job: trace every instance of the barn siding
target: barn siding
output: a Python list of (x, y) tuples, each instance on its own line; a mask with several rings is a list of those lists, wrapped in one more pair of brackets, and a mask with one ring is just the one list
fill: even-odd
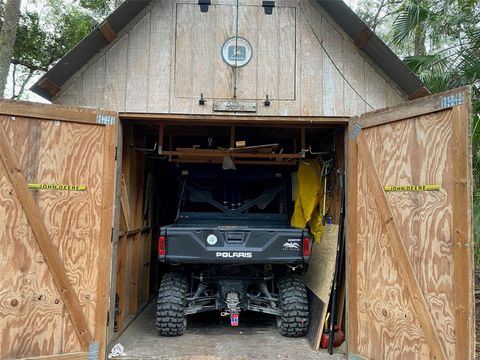
[[(258, 3), (250, 0), (241, 1), (239, 20), (239, 34), (252, 43), (253, 57), (249, 64), (235, 71), (221, 60), (220, 50), (222, 43), (235, 33), (235, 3), (230, 0), (222, 0), (211, 6), (208, 13), (200, 13), (198, 6), (193, 1), (159, 0), (145, 12), (134, 26), (78, 72), (53, 101), (60, 104), (103, 107), (118, 111), (168, 113), (213, 113), (214, 100), (233, 98), (234, 75), (237, 71), (237, 100), (257, 100), (258, 115), (349, 116), (397, 104), (404, 101), (389, 79), (361, 53), (313, 0), (278, 0), (272, 15), (266, 16)], [(198, 100), (202, 92), (207, 100), (206, 106), (199, 106)], [(267, 93), (271, 101), (271, 107), (262, 106)]]

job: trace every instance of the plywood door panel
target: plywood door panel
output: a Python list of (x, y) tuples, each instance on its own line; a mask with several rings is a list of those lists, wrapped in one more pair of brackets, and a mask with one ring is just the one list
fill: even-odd
[[(9, 102), (6, 106), (10, 116), (1, 115), (3, 103), (0, 102), (0, 125), (7, 138), (1, 149), (10, 147), (18, 170), (13, 177), (6, 172), (5, 162), (0, 163), (0, 224), (0, 240), (3, 252), (0, 268), (2, 275), (2, 284), (0, 292), (0, 330), (2, 337), (0, 348), (0, 358), (65, 354), (87, 350), (88, 346), (83, 340), (79, 342), (79, 327), (85, 321), (85, 330), (100, 343), (104, 341), (105, 322), (97, 326), (99, 312), (106, 316), (106, 294), (98, 288), (99, 277), (98, 264), (100, 256), (108, 271), (112, 204), (107, 204), (104, 197), (113, 186), (113, 170), (114, 156), (108, 157), (115, 145), (107, 141), (115, 131), (115, 127), (80, 122), (79, 115), (84, 113), (86, 118), (96, 114), (94, 110), (76, 110), (57, 107), (51, 109), (67, 118), (78, 118), (76, 122), (48, 120), (48, 106), (36, 107), (25, 103), (18, 104), (16, 114), (12, 115), (16, 103)], [(87, 190), (82, 192), (68, 191), (26, 190), (25, 181), (36, 183), (78, 185), (87, 185)], [(43, 120), (22, 116), (28, 107), (43, 113)], [(58, 291), (63, 278), (71, 290), (64, 288)], [(71, 300), (75, 308), (69, 306)]]
[[(348, 267), (349, 289), (349, 352), (373, 359), (409, 358), (414, 359), (470, 359), (473, 355), (473, 304), (471, 234), (471, 163), (469, 153), (469, 89), (460, 89), (455, 93), (464, 98), (465, 103), (451, 108), (442, 108), (442, 94), (401, 106), (396, 110), (407, 115), (407, 108), (427, 106), (433, 109), (430, 113), (419, 112), (393, 122), (381, 111), (364, 117), (369, 119), (378, 118), (375, 126), (354, 131), (350, 146)], [(439, 191), (411, 191), (385, 192), (383, 186), (429, 185), (439, 184)], [(367, 124), (361, 116), (358, 124)]]

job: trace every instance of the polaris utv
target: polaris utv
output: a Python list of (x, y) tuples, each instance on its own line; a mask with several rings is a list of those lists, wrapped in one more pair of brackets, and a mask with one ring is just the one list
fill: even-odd
[(238, 326), (241, 312), (249, 310), (277, 316), (277, 324), (280, 334), (291, 337), (303, 336), (307, 333), (309, 313), (306, 289), (300, 275), (306, 270), (311, 248), (311, 239), (307, 230), (291, 228), (290, 223), (292, 204), (292, 173), (273, 169), (245, 168), (227, 171), (206, 165), (201, 167), (190, 166), (181, 170), (178, 183), (179, 187), (178, 211), (175, 223), (161, 228), (158, 247), (158, 258), (168, 269), (161, 282), (157, 301), (156, 326), (161, 336), (181, 336), (186, 330), (186, 315), (209, 311), (220, 311), (222, 316), (230, 317), (231, 326)]

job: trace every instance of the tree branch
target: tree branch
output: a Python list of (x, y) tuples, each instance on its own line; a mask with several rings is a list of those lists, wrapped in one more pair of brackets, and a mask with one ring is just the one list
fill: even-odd
[(15, 65), (20, 65), (25, 67), (33, 71), (41, 71), (46, 72), (49, 70), (48, 66), (40, 66), (34, 65), (24, 61), (17, 59), (12, 59), (11, 63)]

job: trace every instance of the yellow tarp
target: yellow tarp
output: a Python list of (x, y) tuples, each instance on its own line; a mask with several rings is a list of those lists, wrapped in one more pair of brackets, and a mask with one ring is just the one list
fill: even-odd
[(291, 227), (304, 228), (308, 226), (316, 241), (319, 242), (323, 231), (321, 206), (323, 206), (323, 178), (320, 177), (320, 167), (316, 160), (305, 160), (300, 162), (297, 174), (297, 191), (294, 210), (291, 221)]

